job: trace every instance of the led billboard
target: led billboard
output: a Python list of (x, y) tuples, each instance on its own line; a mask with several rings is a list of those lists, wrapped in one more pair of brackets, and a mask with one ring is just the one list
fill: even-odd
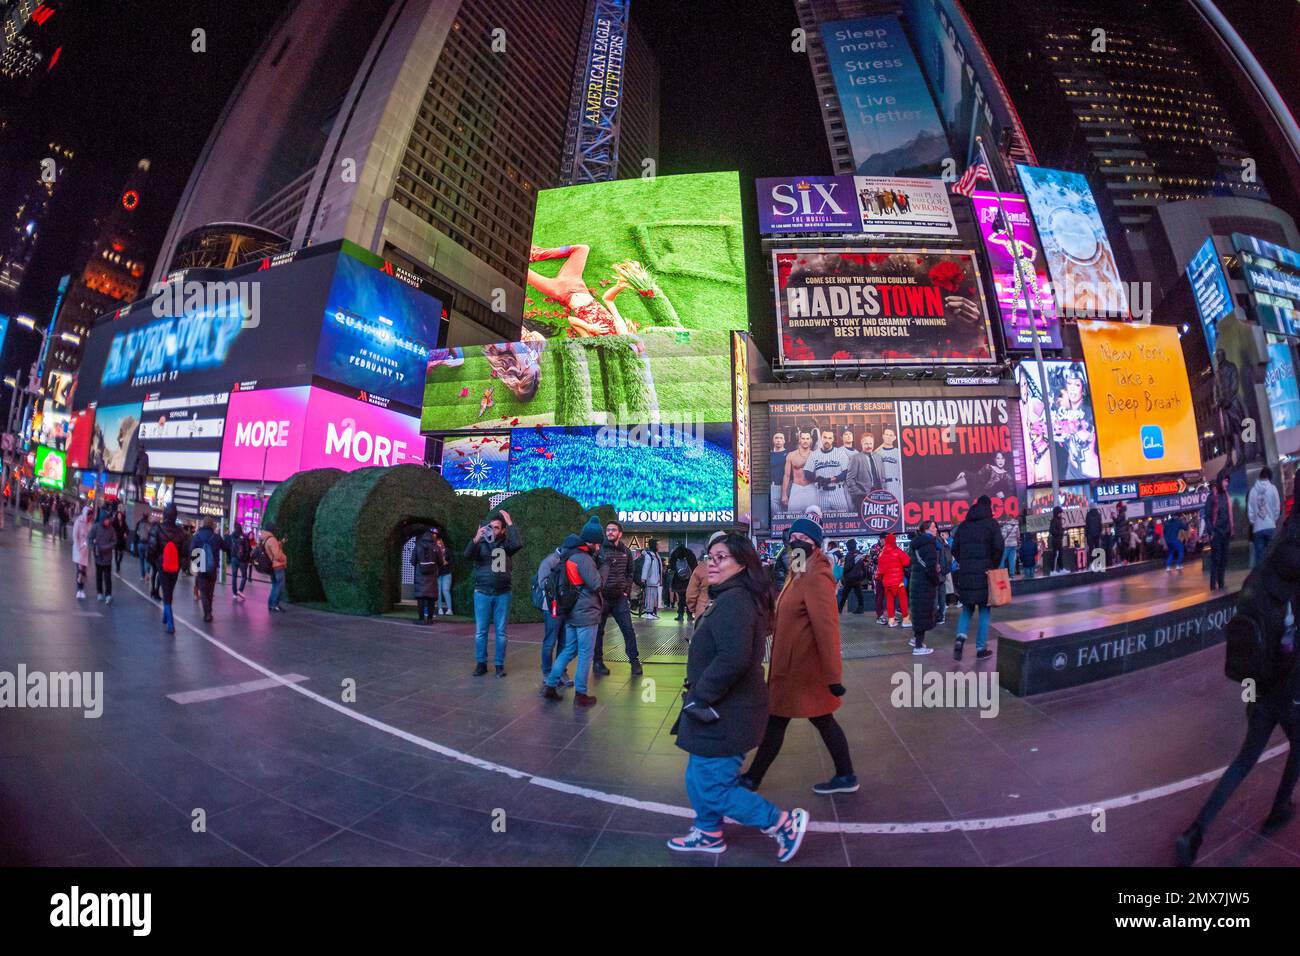
[(148, 395), (142, 405), (142, 421), (139, 432), (140, 444), (149, 457), (149, 470), (171, 475), (204, 476), (217, 474), (223, 439), (228, 392), (164, 397), (159, 392)]
[(548, 339), (557, 335), (573, 338), (631, 336), (655, 328), (695, 331), (745, 329), (748, 323), (739, 174), (724, 172), (620, 180), (545, 190), (538, 193), (524, 311), (524, 328)]
[[(1036, 362), (1025, 360), (1016, 365), (1015, 378), (1020, 390), (1020, 413), (1026, 462), (1026, 481), (1031, 485), (1051, 482), (1053, 460), (1058, 482), (1100, 479), (1101, 473), (1093, 408), (1086, 367), (1083, 363), (1055, 360), (1044, 360), (1047, 390), (1045, 400)], [(1049, 442), (1047, 416), (1050, 411), (1051, 418), (1053, 443)]]
[(957, 399), (907, 399), (872, 401), (772, 402), (769, 407), (773, 443), (771, 475), (772, 530), (781, 531), (806, 513), (818, 517), (827, 533), (875, 534), (915, 529), (922, 520), (933, 518), (944, 528), (962, 521), (971, 503), (981, 495), (989, 494), (996, 517), (1018, 517), (1024, 495), (1022, 435), (1016, 403), (1000, 395)]
[(508, 487), (509, 465), (511, 454), (511, 439), (509, 432), (502, 434), (484, 434), (446, 439), (443, 444), (441, 474), (457, 492), (471, 494), (489, 494), (506, 491)]
[(1063, 344), (1051, 285), (1039, 238), (1034, 228), (1025, 197), (1013, 194), (977, 191), (971, 196), (995, 286), (1007, 350), (1033, 350), (1033, 328), (1037, 329), (1040, 349), (1059, 349)]
[(995, 360), (984, 295), (974, 252), (954, 250), (844, 248), (840, 249), (785, 249), (773, 251), (780, 357), (785, 366), (912, 363), (949, 364), (991, 363)]
[(59, 490), (63, 490), (66, 479), (66, 456), (64, 452), (42, 445), (37, 445), (35, 451), (34, 474), (37, 484), (43, 487)]
[(1243, 278), (1250, 292), (1258, 321), (1268, 330), (1276, 334), (1300, 338), (1300, 252), (1254, 237), (1234, 233), (1231, 238), (1233, 246), (1238, 253)]
[(90, 442), (87, 467), (94, 471), (104, 471), (117, 474), (134, 472), (139, 446), (139, 430), (142, 412), (141, 403), (110, 406), (100, 406), (95, 409), (93, 421), (93, 432)]
[(1120, 322), (1079, 322), (1078, 327), (1091, 388), (1102, 478), (1115, 478), (1200, 470), (1199, 440), (1187, 372), (1177, 329), (1169, 326), (1132, 326)]
[(1121, 281), (1116, 261), (1089, 184), (1083, 174), (1034, 166), (1016, 165), (1035, 222), (1053, 284), (1059, 312), (1076, 318), (1116, 316), (1126, 317), (1130, 314), (1127, 293)]
[(547, 339), (530, 332), (523, 341), (433, 351), (427, 368), (421, 426), (425, 432), (487, 430), (536, 425), (549, 426), (601, 425), (608, 422), (699, 421), (732, 421), (733, 392), (730, 386), (732, 332), (652, 328), (636, 336), (619, 336)]
[(853, 153), (855, 174), (867, 176), (896, 176), (939, 175), (943, 158), (949, 157), (951, 151), (922, 74), (897, 16), (878, 16), (822, 23), (821, 37), (834, 79), (845, 126)]
[(1186, 270), (1202, 325), (1210, 356), (1214, 354), (1217, 341), (1217, 322), (1233, 311), (1233, 297), (1212, 237), (1208, 237), (1188, 265)]

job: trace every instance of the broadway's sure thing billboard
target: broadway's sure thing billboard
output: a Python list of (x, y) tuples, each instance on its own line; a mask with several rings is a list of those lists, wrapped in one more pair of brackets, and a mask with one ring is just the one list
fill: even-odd
[[(1040, 347), (1044, 349), (1061, 348), (1062, 341), (1051, 284), (1038, 235), (1034, 228), (1025, 196), (976, 190), (971, 198), (993, 276), (1006, 345), (1009, 350), (1033, 350), (1032, 328), (1037, 328)], [(1007, 231), (1006, 220), (1010, 221), (1011, 233)]]
[(798, 516), (816, 516), (829, 534), (872, 534), (915, 529), (922, 520), (932, 519), (949, 528), (962, 520), (972, 501), (989, 494), (996, 517), (1018, 517), (1024, 496), (1021, 430), (1016, 402), (1002, 396), (953, 399), (917, 399), (771, 403), (770, 498), (773, 531), (785, 531)]
[(883, 249), (849, 248), (776, 250), (773, 255), (781, 362), (788, 366), (835, 364), (957, 364), (990, 363), (995, 361), (985, 299), (974, 253), (968, 250)]
[[(1043, 361), (1047, 391), (1043, 393), (1037, 362), (1026, 360), (1016, 365), (1015, 378), (1020, 390), (1020, 411), (1026, 460), (1026, 478), (1029, 485), (1051, 484), (1053, 460), (1058, 482), (1099, 479), (1101, 473), (1093, 408), (1086, 367), (1083, 363), (1064, 361)], [(1053, 444), (1048, 437), (1048, 414), (1050, 410)]]
[(897, 16), (878, 16), (822, 23), (821, 37), (834, 79), (853, 155), (856, 174), (870, 176), (940, 175), (942, 160), (950, 155), (950, 148), (923, 76)]
[(1034, 166), (1016, 165), (1037, 227), (1052, 280), (1059, 311), (1071, 317), (1127, 317), (1129, 312), (1128, 296), (1120, 278), (1116, 261), (1090, 187), (1082, 174)]
[(854, 176), (839, 176), (763, 178), (756, 181), (760, 231), (765, 234), (779, 234), (795, 232), (915, 236), (922, 237), (953, 237), (959, 234), (944, 182), (937, 179)]
[(1194, 471), (1201, 468), (1198, 435), (1187, 373), (1177, 328), (1165, 326), (1134, 326), (1122, 323), (1089, 321), (1078, 324), (1090, 384), (1103, 479)]

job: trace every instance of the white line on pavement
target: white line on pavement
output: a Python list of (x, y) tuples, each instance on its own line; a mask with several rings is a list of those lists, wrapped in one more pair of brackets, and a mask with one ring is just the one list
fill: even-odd
[[(174, 612), (176, 621), (227, 654), (269, 679), (354, 720), (432, 752), (484, 770), (495, 772), (552, 790), (606, 803), (664, 815), (689, 819), (696, 815), (693, 809), (623, 796), (539, 776), (464, 753), (421, 737), (351, 709), (304, 687), (250, 659), (209, 635)], [(1093, 815), (1095, 811), (1125, 808), (1178, 793), (1217, 779), (1226, 770), (1226, 766), (1181, 780), (1118, 797), (1054, 810), (1000, 817), (914, 822), (811, 822), (808, 828), (814, 832), (880, 835), (992, 830), (1053, 822)], [(1287, 752), (1287, 744), (1281, 744), (1266, 751), (1260, 758), (1261, 762)], [(160, 606), (127, 580), (120, 580), (152, 605)]]
[(280, 679), (260, 679), (222, 686), (175, 693), (166, 695), (172, 701), (184, 705), (226, 698), (281, 686), (282, 682), (291, 682), (295, 683), (308, 680), (304, 675), (289, 674)]

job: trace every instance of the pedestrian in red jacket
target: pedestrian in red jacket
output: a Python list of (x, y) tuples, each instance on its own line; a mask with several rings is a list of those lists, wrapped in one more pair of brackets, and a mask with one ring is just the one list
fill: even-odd
[(894, 608), (897, 599), (903, 627), (911, 626), (904, 583), (904, 571), (910, 563), (910, 557), (896, 544), (896, 536), (892, 533), (887, 535), (877, 563), (876, 578), (882, 582), (886, 600), (886, 615), (890, 627), (896, 627), (900, 624), (895, 617)]

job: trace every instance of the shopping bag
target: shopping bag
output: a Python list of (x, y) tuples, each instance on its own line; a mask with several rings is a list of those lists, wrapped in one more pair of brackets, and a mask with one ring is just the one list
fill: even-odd
[(1011, 588), (1009, 572), (1006, 568), (998, 568), (987, 571), (989, 599), (989, 605), (993, 607), (1008, 605), (1011, 601)]

